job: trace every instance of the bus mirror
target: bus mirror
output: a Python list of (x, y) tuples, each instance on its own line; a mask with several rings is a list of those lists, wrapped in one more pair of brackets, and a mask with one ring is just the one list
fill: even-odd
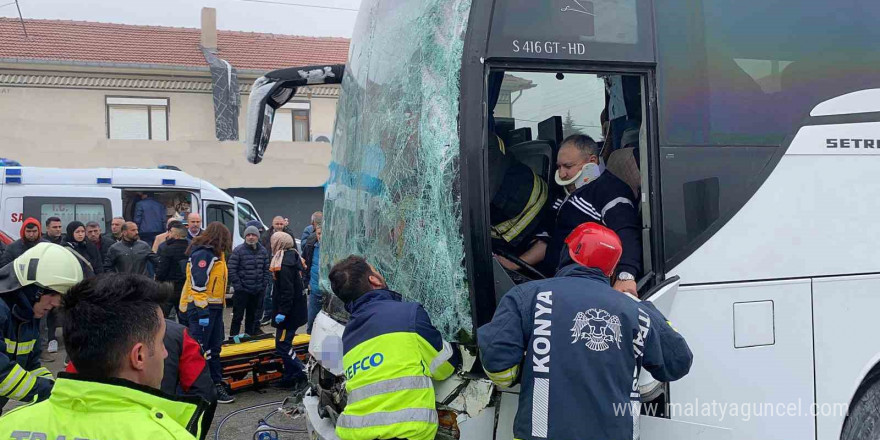
[(252, 88), (249, 100), (245, 143), (246, 143), (248, 161), (255, 164), (260, 163), (269, 143), (275, 111), (289, 101), (296, 91), (295, 85), (273, 80), (266, 77), (261, 77), (256, 80)]
[(246, 155), (249, 162), (256, 164), (261, 162), (268, 145), (271, 134), (272, 124), (276, 110), (286, 104), (295, 94), (298, 87), (326, 84), (340, 84), (344, 75), (345, 65), (335, 65), (280, 69), (266, 74), (255, 81), (251, 90), (248, 104), (247, 125), (245, 135)]

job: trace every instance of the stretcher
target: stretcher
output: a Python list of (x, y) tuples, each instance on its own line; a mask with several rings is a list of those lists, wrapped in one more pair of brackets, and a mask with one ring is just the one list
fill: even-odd
[[(226, 341), (221, 348), (220, 359), (224, 381), (232, 392), (262, 388), (269, 383), (282, 377), (283, 367), (282, 360), (275, 350), (275, 341), (274, 334), (265, 334), (236, 343), (231, 339)], [(310, 336), (306, 334), (295, 335), (292, 344), (297, 357), (305, 363), (307, 359)]]

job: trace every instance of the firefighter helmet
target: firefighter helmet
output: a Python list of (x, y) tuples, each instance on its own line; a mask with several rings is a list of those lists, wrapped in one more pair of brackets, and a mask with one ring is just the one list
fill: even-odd
[(620, 239), (614, 231), (597, 223), (588, 222), (580, 225), (571, 232), (565, 241), (569, 249), (569, 254), (574, 261), (582, 266), (599, 269), (608, 277), (612, 276), (622, 254), (622, 245)]
[(51, 243), (39, 243), (14, 260), (12, 264), (15, 276), (21, 286), (35, 285), (53, 291), (64, 294), (74, 285), (83, 280), (84, 276), (82, 266), (79, 259), (70, 249)]

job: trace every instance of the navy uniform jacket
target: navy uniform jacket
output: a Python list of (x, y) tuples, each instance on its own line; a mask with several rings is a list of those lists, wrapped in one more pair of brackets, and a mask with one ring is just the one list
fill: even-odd
[(17, 291), (5, 293), (0, 298), (0, 409), (9, 400), (29, 402), (48, 398), (54, 383), (54, 379), (49, 370), (40, 364), (41, 347), (40, 343), (39, 320), (34, 318), (32, 306), (28, 300), (35, 286), (26, 286)]
[(478, 340), (482, 363), (489, 377), (500, 386), (511, 386), (521, 376), (521, 388), (514, 428), (515, 439), (573, 439), (610, 440), (631, 439), (637, 429), (640, 403), (637, 380), (643, 366), (659, 381), (675, 381), (688, 373), (692, 362), (692, 354), (685, 341), (651, 303), (637, 300), (610, 287), (608, 279), (598, 270), (573, 264), (565, 267), (554, 278), (522, 284), (510, 290), (502, 299), (491, 322), (478, 329)]
[(621, 240), (623, 251), (617, 270), (621, 272), (627, 272), (637, 277), (641, 274), (642, 262), (641, 227), (637, 209), (637, 202), (632, 200), (633, 194), (629, 186), (610, 172), (604, 172), (596, 180), (578, 189), (568, 197), (557, 199), (552, 206), (555, 223), (554, 228), (549, 228), (551, 235), (543, 266), (546, 273), (553, 274), (559, 269), (560, 255), (565, 248), (565, 239), (579, 225), (586, 222), (593, 222), (601, 224), (613, 230)]

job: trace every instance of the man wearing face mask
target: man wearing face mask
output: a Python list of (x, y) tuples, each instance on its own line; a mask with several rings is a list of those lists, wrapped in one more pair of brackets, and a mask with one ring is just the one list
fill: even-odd
[[(557, 158), (556, 183), (564, 188), (566, 194), (556, 199), (551, 206), (555, 222), (547, 227), (549, 242), (539, 241), (520, 258), (529, 263), (541, 261), (544, 273), (555, 273), (559, 264), (561, 252), (565, 250), (564, 240), (578, 225), (588, 222), (600, 223), (614, 231), (619, 237), (623, 245), (623, 253), (616, 272), (612, 278), (612, 285), (617, 290), (637, 296), (637, 278), (640, 274), (642, 265), (641, 233), (637, 210), (637, 203), (629, 186), (611, 173), (605, 171), (599, 160), (599, 147), (590, 136), (577, 134), (567, 137), (562, 143)], [(501, 261), (508, 269), (517, 269), (510, 262)]]
[(563, 141), (558, 155), (557, 164), (556, 182), (565, 188), (566, 196), (559, 198), (551, 205), (556, 214), (556, 223), (552, 232), (545, 259), (545, 267), (556, 269), (559, 263), (561, 252), (565, 250), (565, 238), (579, 225), (586, 222), (598, 222), (611, 229), (619, 236), (623, 246), (623, 252), (612, 283), (616, 290), (636, 295), (636, 278), (640, 275), (642, 263), (641, 233), (637, 210), (637, 203), (629, 186), (611, 173), (606, 173), (599, 161), (599, 150), (595, 141), (587, 135), (571, 135)]

